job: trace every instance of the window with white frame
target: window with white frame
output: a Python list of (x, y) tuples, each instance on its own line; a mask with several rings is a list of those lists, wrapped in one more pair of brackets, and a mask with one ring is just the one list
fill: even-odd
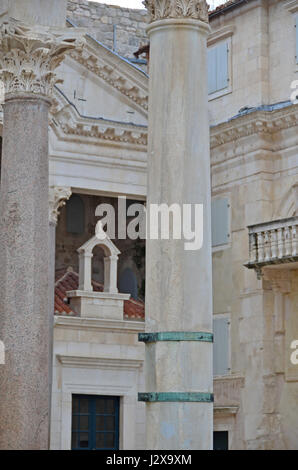
[(227, 40), (208, 47), (207, 59), (208, 61), (208, 95), (220, 94), (220, 92), (228, 91), (230, 87), (229, 64), (230, 40)]
[(230, 321), (228, 317), (219, 314), (214, 316), (213, 321), (214, 346), (213, 351), (213, 376), (224, 376), (230, 374)]

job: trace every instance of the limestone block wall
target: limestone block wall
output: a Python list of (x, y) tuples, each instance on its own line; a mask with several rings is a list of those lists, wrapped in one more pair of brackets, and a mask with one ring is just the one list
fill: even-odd
[(147, 24), (146, 20), (147, 16), (146, 10), (132, 9), (92, 2), (85, 0), (68, 0), (67, 17), (78, 26), (88, 28), (88, 32), (96, 39), (122, 56), (129, 58), (134, 57), (132, 53), (136, 52), (141, 45), (148, 43), (148, 39), (145, 30)]
[[(243, 378), (238, 397), (232, 404), (240, 407), (233, 415), (233, 409), (225, 411), (225, 416), (215, 414), (217, 429), (231, 431), (231, 447), (239, 449), (297, 449), (296, 431), (298, 416), (293, 403), (298, 392), (298, 382), (294, 377), (290, 383), (284, 366), (289, 362), (290, 347), (286, 332), (297, 331), (297, 275), (292, 266), (291, 284), (282, 278), (287, 271), (285, 264), (280, 277), (275, 273), (276, 280), (258, 280), (255, 272), (243, 267), (248, 258), (248, 225), (293, 216), (296, 211), (296, 187), (298, 179), (297, 154), (297, 129), (296, 108), (291, 106), (282, 110), (271, 113), (254, 113), (214, 128), (211, 133), (212, 197), (228, 197), (230, 202), (231, 220), (231, 241), (226, 247), (213, 253), (213, 293), (214, 315), (228, 315), (230, 319), (230, 360), (231, 376), (221, 377), (221, 394), (230, 396), (231, 377)], [(262, 120), (277, 119), (275, 133), (266, 130), (266, 126), (252, 133), (249, 129), (255, 120), (260, 124)], [(227, 405), (226, 400), (221, 400), (221, 406)], [(293, 119), (291, 126), (287, 124), (288, 119)], [(215, 134), (222, 137), (215, 140)], [(229, 126), (232, 133), (226, 132)]]
[(137, 333), (144, 331), (144, 322), (132, 321), (121, 321), (60, 316), (55, 318), (54, 329), (52, 406), (51, 425), (51, 436), (50, 449), (55, 450), (71, 450), (71, 437), (72, 395), (78, 394), (93, 395), (108, 395), (120, 397), (120, 407), (119, 440), (120, 449), (145, 449), (145, 404), (137, 401), (137, 394), (139, 390), (144, 388), (143, 377), (144, 345), (138, 341)]
[[(288, 99), (291, 92), (290, 83), (294, 80), (298, 80), (298, 65), (296, 62), (296, 33), (295, 20), (298, 13), (298, 2), (290, 2), (285, 0), (283, 1), (276, 1), (272, 2), (269, 11), (269, 30), (270, 46), (269, 50), (270, 78), (270, 98), (273, 103), (282, 99)], [(289, 6), (292, 5), (292, 10)]]
[(216, 42), (220, 42), (228, 37), (230, 41), (229, 50), (230, 61), (229, 90), (221, 94), (215, 99), (209, 101), (210, 120), (212, 124), (222, 122), (235, 115), (244, 107), (255, 107), (290, 100), (291, 90), (290, 86), (293, 81), (298, 79), (298, 67), (296, 63), (296, 37), (295, 18), (296, 13), (291, 12), (287, 6), (290, 2), (286, 0), (272, 0), (268, 1), (254, 0), (224, 14), (211, 17), (210, 22), (213, 37), (217, 36)]

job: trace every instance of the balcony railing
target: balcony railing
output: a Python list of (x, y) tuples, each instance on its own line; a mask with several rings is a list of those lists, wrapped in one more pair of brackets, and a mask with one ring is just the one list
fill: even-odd
[(246, 267), (256, 269), (258, 272), (264, 266), (268, 265), (285, 263), (298, 262), (298, 242), (297, 237), (298, 217), (290, 217), (292, 218), (283, 219), (271, 222), (253, 225), (248, 227), (249, 233), (249, 262), (245, 264)]

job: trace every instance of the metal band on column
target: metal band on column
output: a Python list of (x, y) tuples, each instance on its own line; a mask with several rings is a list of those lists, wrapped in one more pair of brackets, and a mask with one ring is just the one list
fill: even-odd
[(214, 401), (214, 397), (212, 393), (198, 392), (150, 392), (146, 393), (138, 393), (138, 401), (149, 402), (192, 402), (211, 403)]
[(149, 343), (163, 341), (192, 341), (209, 342), (213, 342), (213, 334), (209, 332), (176, 332), (165, 332), (143, 333), (139, 333), (138, 338), (139, 342)]

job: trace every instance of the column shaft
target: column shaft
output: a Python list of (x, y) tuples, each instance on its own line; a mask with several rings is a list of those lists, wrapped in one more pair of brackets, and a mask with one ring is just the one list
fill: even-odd
[[(152, 204), (169, 204), (178, 203), (182, 209), (184, 204), (203, 204), (203, 248), (195, 251), (185, 251), (184, 240), (147, 240), (146, 255), (146, 332), (212, 332), (212, 285), (211, 262), (210, 193), (209, 125), (208, 118), (206, 50), (206, 39), (209, 28), (205, 22), (189, 18), (156, 20), (149, 27), (150, 47), (149, 113), (148, 175), (148, 208)], [(146, 392), (178, 393), (178, 399), (173, 402), (167, 400), (167, 395), (163, 395), (166, 401), (147, 403), (147, 449), (212, 449), (213, 403), (196, 401), (192, 402), (185, 399), (186, 394), (192, 394), (192, 399), (197, 397), (196, 393), (212, 394), (212, 343), (207, 341), (180, 340), (176, 341), (157, 341), (146, 344)]]
[(49, 230), (48, 207), (48, 114), (49, 102), (43, 97), (19, 94), (7, 100), (4, 106), (4, 118), (0, 207), (1, 230), (0, 235), (0, 283), (1, 287), (0, 306), (0, 337), (6, 346), (6, 364), (1, 366), (0, 383), (0, 449), (48, 449), (50, 367), (51, 323), (49, 308)]

